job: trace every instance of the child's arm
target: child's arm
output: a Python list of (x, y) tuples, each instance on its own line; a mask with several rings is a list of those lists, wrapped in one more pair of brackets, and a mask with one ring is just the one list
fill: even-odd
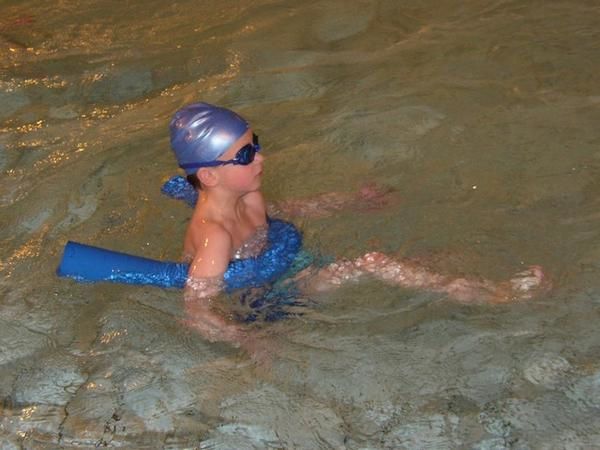
[(453, 299), (466, 303), (480, 302), (503, 303), (515, 300), (529, 299), (549, 285), (540, 266), (532, 266), (518, 274), (507, 282), (497, 283), (487, 280), (480, 280), (461, 278), (454, 278), (432, 272), (425, 268), (406, 260), (396, 260), (382, 253), (373, 252), (367, 254), (352, 261), (335, 262), (322, 269), (313, 278), (307, 277), (308, 290), (324, 291), (348, 281), (356, 280), (365, 274), (369, 274), (389, 284), (401, 286), (406, 288), (427, 290), (435, 292), (443, 292)]
[(239, 325), (232, 318), (227, 318), (223, 311), (219, 312), (218, 303), (218, 295), (221, 291), (223, 285), (222, 276), (217, 278), (195, 279), (189, 279), (185, 289), (184, 296), (186, 317), (183, 324), (199, 333), (210, 342), (223, 341), (245, 350), (253, 360), (262, 364), (268, 364), (274, 349), (273, 344), (270, 339), (255, 330), (251, 330)]
[(397, 197), (391, 189), (380, 187), (373, 183), (362, 185), (358, 192), (352, 193), (335, 192), (320, 194), (307, 199), (300, 199), (284, 200), (268, 206), (269, 215), (275, 216), (282, 215), (289, 217), (305, 217), (320, 218), (327, 217), (337, 212), (345, 209), (366, 210), (379, 209), (389, 205), (397, 200)]
[(255, 331), (251, 332), (227, 316), (225, 310), (219, 308), (219, 295), (224, 288), (223, 275), (227, 269), (232, 249), (231, 236), (219, 226), (213, 226), (209, 224), (208, 229), (204, 229), (198, 235), (202, 236), (203, 242), (195, 242), (194, 246), (197, 250), (191, 264), (184, 292), (185, 311), (186, 317), (183, 322), (187, 326), (197, 331), (208, 340), (212, 342), (219, 341), (227, 342), (237, 347), (244, 348), (253, 359), (262, 363), (267, 362), (272, 351), (272, 345), (269, 339), (264, 339)]
[(186, 316), (183, 324), (199, 332), (208, 340), (212, 342), (219, 341), (230, 342), (236, 346), (240, 346), (242, 339), (245, 334), (241, 328), (214, 310), (215, 304), (222, 285), (222, 279), (218, 278), (212, 278), (202, 279), (199, 278), (195, 279), (189, 279), (186, 285), (184, 293), (185, 310)]
[(184, 295), (186, 317), (185, 324), (197, 330), (210, 341), (227, 341), (239, 345), (242, 333), (240, 327), (225, 319), (223, 315), (214, 311), (214, 302), (223, 288), (223, 275), (227, 269), (232, 249), (231, 237), (228, 232), (218, 225), (214, 224), (206, 224), (198, 235), (202, 237), (202, 242), (194, 242), (194, 247), (197, 249), (189, 270)]

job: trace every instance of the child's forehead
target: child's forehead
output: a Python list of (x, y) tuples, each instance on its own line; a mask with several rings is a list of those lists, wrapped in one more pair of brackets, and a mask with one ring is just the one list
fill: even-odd
[(244, 134), (239, 138), (225, 151), (220, 159), (232, 159), (240, 148), (249, 143), (252, 143), (253, 139), (253, 132), (251, 128), (248, 128)]

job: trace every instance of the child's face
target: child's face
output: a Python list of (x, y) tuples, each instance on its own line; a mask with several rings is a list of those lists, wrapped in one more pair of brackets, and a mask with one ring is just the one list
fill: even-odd
[[(216, 171), (224, 186), (237, 191), (246, 192), (256, 191), (260, 188), (262, 175), (264, 158), (260, 153), (256, 153), (253, 161), (247, 165), (227, 165), (211, 169)], [(218, 159), (220, 160), (230, 160), (235, 158), (238, 151), (244, 146), (253, 142), (253, 134), (250, 128)]]

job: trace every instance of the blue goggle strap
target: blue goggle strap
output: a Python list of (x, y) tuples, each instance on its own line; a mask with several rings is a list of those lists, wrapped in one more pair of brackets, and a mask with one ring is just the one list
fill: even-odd
[(191, 163), (180, 165), (181, 169), (192, 169), (208, 167), (214, 167), (231, 164), (244, 165), (248, 165), (253, 161), (242, 162), (240, 157), (238, 155), (245, 150), (248, 146), (252, 147), (255, 153), (261, 151), (261, 146), (257, 143), (254, 144), (247, 144), (239, 150), (234, 159), (230, 160), (222, 161), (218, 160), (205, 162)]

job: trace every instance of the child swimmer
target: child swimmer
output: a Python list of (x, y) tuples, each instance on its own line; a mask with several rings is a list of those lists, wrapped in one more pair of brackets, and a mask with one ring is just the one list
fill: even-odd
[[(185, 235), (183, 255), (190, 265), (184, 298), (188, 325), (196, 329), (211, 341), (219, 340), (245, 346), (249, 343), (248, 334), (239, 326), (218, 312), (214, 300), (224, 286), (223, 276), (231, 260), (258, 256), (266, 245), (267, 235), (267, 204), (260, 191), (264, 160), (257, 137), (244, 119), (231, 110), (204, 103), (196, 103), (184, 107), (175, 114), (170, 124), (171, 145), (180, 167), (185, 170), (188, 180), (199, 192), (199, 197)], [(431, 272), (411, 262), (394, 259), (382, 253), (371, 252), (352, 261), (344, 259), (320, 269), (308, 268), (296, 277), (305, 291), (320, 292), (369, 274), (389, 284), (444, 293), (460, 302), (473, 302), (484, 301), (498, 303), (530, 298), (544, 285), (544, 275), (540, 266), (531, 266), (507, 282), (497, 284), (487, 280), (456, 279)], [(383, 193), (372, 187), (366, 186), (355, 196), (335, 193), (323, 195), (309, 202), (291, 201), (281, 203), (277, 208), (281, 213), (291, 215), (322, 215), (326, 212), (338, 210), (359, 200), (378, 203)]]

